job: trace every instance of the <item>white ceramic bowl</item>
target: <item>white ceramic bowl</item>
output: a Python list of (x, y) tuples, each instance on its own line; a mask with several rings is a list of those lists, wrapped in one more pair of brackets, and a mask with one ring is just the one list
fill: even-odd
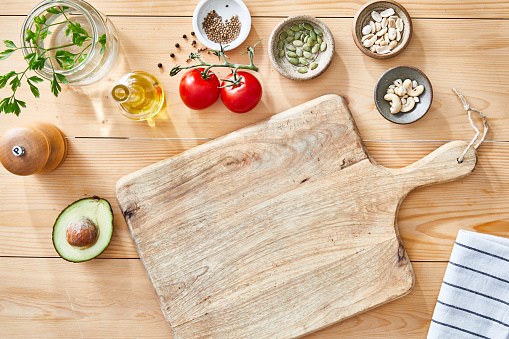
[(216, 50), (220, 50), (220, 44), (209, 40), (202, 26), (203, 21), (209, 12), (215, 10), (218, 15), (222, 17), (223, 21), (228, 20), (233, 16), (237, 15), (241, 24), (241, 29), (239, 35), (236, 39), (229, 43), (227, 47), (223, 46), (225, 50), (231, 50), (243, 43), (249, 34), (251, 27), (251, 16), (249, 10), (242, 0), (202, 0), (195, 9), (192, 22), (193, 24), (193, 29), (199, 41), (204, 45), (210, 49)]

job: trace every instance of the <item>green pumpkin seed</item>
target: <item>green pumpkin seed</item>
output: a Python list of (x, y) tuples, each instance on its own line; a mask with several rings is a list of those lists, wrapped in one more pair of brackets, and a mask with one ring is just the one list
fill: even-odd
[(316, 62), (314, 62), (310, 64), (310, 68), (311, 70), (315, 69), (318, 65), (318, 63)]
[(290, 29), (287, 29), (286, 32), (289, 36), (294, 36), (294, 32)]
[(289, 57), (296, 58), (297, 56), (297, 54), (295, 52), (289, 51), (285, 54)]
[(296, 32), (294, 36), (296, 40), (297, 39), (301, 39), (300, 38), (302, 34), (299, 30), (298, 32)]
[(314, 56), (312, 53), (305, 51), (304, 50), (303, 55), (304, 57), (308, 59), (312, 59)]
[(288, 42), (292, 42), (294, 39), (294, 37), (292, 36), (288, 36), (285, 40)]
[(307, 45), (313, 46), (316, 42), (316, 40), (311, 37), (310, 38), (307, 43), (309, 44)]
[(307, 23), (303, 23), (303, 27), (308, 30), (312, 30), (313, 29), (312, 25), (311, 25)]
[(308, 60), (306, 58), (302, 57), (301, 56), (298, 60), (300, 64), (304, 65), (308, 65)]
[(307, 68), (305, 67), (298, 67), (297, 71), (300, 73), (307, 73)]
[(313, 54), (316, 54), (320, 48), (320, 43), (319, 45), (318, 43), (314, 45), (311, 51)]
[(326, 42), (322, 42), (322, 44), (320, 46), (320, 51), (322, 51), (322, 52), (326, 50), (327, 46), (327, 43)]
[(300, 22), (299, 27), (301, 31), (304, 30), (304, 27), (302, 23), (301, 24)]
[(296, 54), (298, 57), (302, 57), (303, 55), (303, 51), (301, 49), (297, 49)]
[(314, 30), (311, 30), (310, 33), (311, 38), (314, 40), (318, 39), (317, 38), (317, 36)]
[(287, 38), (288, 34), (285, 32), (284, 32), (280, 34), (280, 40), (284, 40)]
[(303, 41), (304, 43), (308, 43), (307, 42), (310, 37), (306, 35)]
[(317, 38), (317, 43), (320, 44), (322, 43), (322, 39), (319, 35)]
[(292, 31), (296, 32), (300, 31), (300, 30), (299, 26), (295, 25), (294, 24), (291, 28)]
[(311, 47), (307, 44), (306, 44), (302, 47), (304, 51), (309, 52), (311, 51)]
[(288, 58), (288, 61), (294, 65), (298, 65), (299, 64), (299, 60), (296, 58)]
[(295, 51), (296, 49), (296, 48), (293, 44), (290, 44), (286, 45), (286, 48), (290, 51)]
[(285, 53), (285, 51), (284, 50), (280, 50), (279, 53), (279, 58), (280, 58), (284, 57)]
[(278, 43), (278, 49), (281, 50), (283, 49), (284, 45), (284, 41), (280, 40)]
[(299, 40), (295, 40), (292, 42), (294, 46), (299, 47), (301, 47), (303, 44), (303, 42)]
[(322, 36), (322, 32), (320, 30), (316, 29), (314, 29), (314, 31), (317, 35), (318, 36), (322, 37), (320, 36)]

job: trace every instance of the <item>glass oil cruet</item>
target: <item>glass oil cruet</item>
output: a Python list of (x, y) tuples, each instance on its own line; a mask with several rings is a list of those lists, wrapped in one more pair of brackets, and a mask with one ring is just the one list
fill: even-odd
[(151, 74), (141, 71), (137, 71), (125, 74), (112, 89), (111, 92), (112, 97), (117, 103), (118, 108), (124, 116), (134, 120), (146, 120), (151, 118), (159, 112), (164, 102), (164, 93), (160, 82)]

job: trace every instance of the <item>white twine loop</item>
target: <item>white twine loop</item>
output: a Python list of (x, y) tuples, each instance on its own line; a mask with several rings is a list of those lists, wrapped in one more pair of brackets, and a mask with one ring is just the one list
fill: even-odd
[[(483, 143), (485, 139), (489, 129), (486, 116), (480, 110), (470, 107), (466, 100), (461, 93), (459, 93), (455, 88), (451, 88), (458, 96), (462, 102), (465, 111), (467, 111), (469, 120), (473, 129), (476, 131), (475, 137), (471, 141), (458, 159), (457, 158), (458, 163), (462, 163), (466, 154), (471, 147), (476, 149)], [(472, 118), (471, 112), (477, 113), (481, 118), (484, 126), (484, 130), (482, 136), (479, 140), (476, 145), (473, 145), (478, 138), (481, 134), (479, 130), (475, 125)]]

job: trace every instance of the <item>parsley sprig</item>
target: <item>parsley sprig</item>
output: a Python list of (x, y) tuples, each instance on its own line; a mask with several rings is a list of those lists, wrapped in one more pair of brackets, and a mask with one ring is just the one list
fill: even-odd
[[(26, 108), (26, 102), (16, 99), (16, 92), (21, 85), (24, 78), (35, 98), (40, 98), (40, 92), (36, 85), (44, 80), (37, 76), (28, 76), (27, 71), (33, 71), (42, 70), (46, 64), (49, 64), (52, 70), (52, 75), (50, 81), (51, 92), (57, 97), (61, 91), (60, 83), (68, 84), (66, 77), (56, 71), (54, 62), (56, 62), (61, 69), (70, 69), (81, 62), (86, 58), (93, 43), (92, 38), (84, 28), (77, 22), (71, 22), (67, 16), (66, 11), (69, 7), (63, 6), (47, 8), (46, 13), (57, 15), (62, 14), (66, 20), (48, 25), (46, 16), (43, 14), (34, 18), (35, 31), (29, 29), (26, 33), (25, 40), (31, 47), (17, 47), (13, 41), (7, 40), (3, 41), (7, 49), (0, 53), (0, 60), (5, 60), (18, 50), (29, 49), (33, 52), (27, 54), (25, 58), (28, 64), (27, 68), (21, 72), (11, 71), (4, 75), (0, 75), (0, 89), (9, 84), (12, 91), (12, 95), (1, 100), (0, 103), (0, 112), (8, 113), (12, 113), (18, 116), (21, 110), (21, 107)], [(65, 32), (66, 36), (70, 37), (70, 42), (64, 45), (48, 48), (41, 48), (41, 42), (51, 34), (50, 27), (62, 24), (68, 24)], [(106, 35), (104, 34), (99, 38), (97, 43), (101, 45), (100, 53), (104, 54), (106, 43)], [(83, 47), (79, 52), (73, 53), (64, 49), (71, 46)], [(53, 56), (49, 54), (51, 50), (56, 50)]]

